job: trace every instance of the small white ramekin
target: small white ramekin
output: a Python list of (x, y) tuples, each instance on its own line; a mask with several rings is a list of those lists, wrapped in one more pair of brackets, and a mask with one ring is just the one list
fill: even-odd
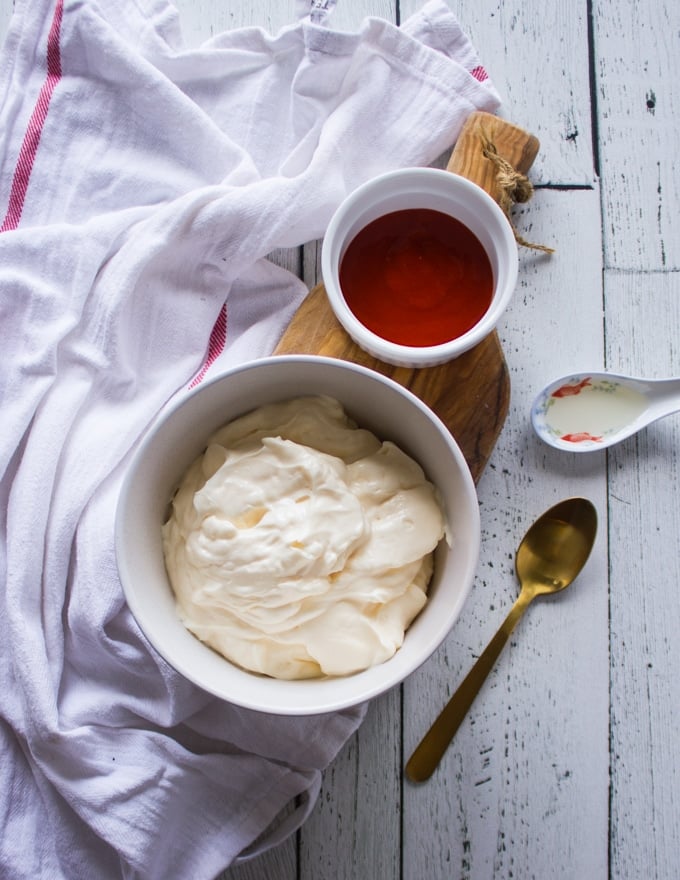
[[(495, 201), (480, 187), (462, 176), (443, 170), (428, 168), (409, 168), (383, 174), (358, 187), (340, 205), (330, 221), (322, 246), (321, 265), (323, 281), (333, 312), (352, 339), (367, 352), (380, 360), (394, 365), (415, 368), (433, 366), (454, 359), (477, 344), (493, 330), (510, 301), (517, 281), (518, 267), (517, 245), (508, 219)], [(384, 215), (396, 211), (415, 208), (426, 208), (446, 213), (464, 224), (478, 238), (488, 255), (493, 272), (494, 288), (490, 306), (477, 324), (463, 335), (441, 344), (421, 347), (401, 345), (387, 340), (374, 333), (358, 320), (347, 304), (339, 282), (340, 265), (349, 244), (366, 225)]]

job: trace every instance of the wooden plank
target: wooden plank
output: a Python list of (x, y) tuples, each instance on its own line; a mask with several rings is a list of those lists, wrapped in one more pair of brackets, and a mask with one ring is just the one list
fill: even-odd
[[(680, 573), (678, 546), (680, 527), (677, 499), (679, 432), (678, 417), (672, 417), (612, 449), (609, 457), (611, 560), (611, 877), (622, 880), (635, 876), (676, 877), (678, 872), (677, 842), (680, 837), (680, 763), (675, 732), (680, 722), (679, 643), (680, 612), (675, 593)], [(680, 374), (678, 270), (680, 263), (677, 205), (680, 194), (680, 169), (675, 156), (680, 133), (680, 106), (675, 85), (680, 75), (677, 35), (680, 25), (679, 5), (661, 0), (640, 4), (628, 0), (613, 9), (603, 1), (593, 5), (605, 242), (606, 363), (610, 369), (655, 377)]]
[(483, 535), (482, 555), (472, 596), (443, 648), (404, 684), (405, 756), (410, 753), (503, 619), (518, 591), (514, 568), (514, 550), (532, 520), (553, 503), (574, 493), (593, 499), (601, 518), (599, 541), (585, 570), (568, 592), (533, 607), (514, 636), (432, 779), (422, 786), (404, 785), (404, 877), (605, 877), (607, 861), (608, 767), (608, 624), (606, 482), (604, 453), (592, 458), (561, 454), (541, 444), (527, 422), (531, 401), (544, 382), (583, 363), (603, 363), (599, 195), (596, 190), (575, 192), (540, 191), (525, 209), (524, 221), (535, 236), (544, 237), (550, 228), (559, 248), (551, 259), (524, 251), (520, 286), (499, 331), (513, 379), (513, 397), (504, 430), (479, 485)]
[[(520, 0), (510, 3), (481, 3), (470, 0), (448, 0), (448, 4), (471, 39), (503, 100), (501, 114), (537, 136), (543, 146), (530, 176), (538, 184), (556, 184), (591, 185), (594, 179), (589, 87), (588, 4), (583, 0), (577, 3), (546, 3), (542, 0)], [(423, 6), (421, 0), (400, 0), (401, 21)]]
[(297, 841), (294, 834), (278, 846), (248, 861), (245, 861), (233, 866), (221, 874), (217, 880), (264, 880), (297, 880), (298, 876), (297, 865)]
[(605, 0), (593, 3), (595, 39), (594, 53), (598, 103), (599, 147), (603, 194), (606, 266), (645, 270), (677, 270), (680, 265), (680, 237), (677, 232), (677, 206), (680, 199), (680, 170), (677, 153), (680, 136), (680, 97), (676, 89), (680, 68), (677, 35), (680, 30), (680, 7), (675, 0), (656, 0), (644, 3), (626, 0), (613, 6)]
[(401, 830), (401, 695), (398, 687), (371, 702), (364, 722), (357, 733), (326, 772), (318, 805), (300, 834), (300, 880), (356, 880), (360, 877), (384, 880), (400, 880), (401, 860), (400, 834)]
[[(680, 604), (677, 599), (677, 585), (680, 581), (678, 484), (680, 480), (680, 416), (674, 415), (611, 450), (609, 461), (610, 486), (611, 594), (612, 877), (621, 880), (636, 876), (677, 877), (680, 833), (680, 757), (676, 733), (680, 725), (680, 640)], [(680, 310), (676, 273), (609, 272), (606, 279), (608, 360), (618, 370), (655, 377), (680, 373), (680, 351), (677, 345)]]

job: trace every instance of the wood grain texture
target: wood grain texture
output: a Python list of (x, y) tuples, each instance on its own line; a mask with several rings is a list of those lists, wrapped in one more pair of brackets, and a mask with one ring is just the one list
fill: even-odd
[[(595, 75), (599, 98), (599, 161), (603, 185), (607, 266), (634, 271), (677, 271), (680, 266), (680, 237), (677, 233), (677, 209), (680, 193), (677, 154), (680, 131), (680, 98), (676, 87), (679, 59), (680, 5), (671, 0), (637, 3), (625, 0), (615, 16), (606, 1), (594, 3), (595, 53)], [(633, 156), (643, 158), (630, 162)]]
[[(676, 599), (680, 576), (678, 483), (680, 478), (680, 418), (676, 414), (612, 449), (609, 457), (610, 573), (611, 605), (611, 874), (616, 880), (645, 875), (660, 878), (678, 877), (680, 828), (680, 753), (676, 742), (680, 722), (680, 605)], [(605, 280), (604, 291), (606, 362), (609, 369), (658, 378), (680, 374), (680, 285), (680, 228), (677, 206), (680, 195), (680, 164), (676, 159), (680, 133), (680, 96), (675, 85), (680, 77), (680, 7), (668, 0), (640, 3), (627, 1), (615, 12), (604, 2), (594, 3), (595, 74), (598, 91), (599, 155), (602, 178)]]
[[(675, 550), (680, 529), (680, 508), (677, 489), (680, 478), (680, 416), (674, 414), (610, 450), (610, 533), (613, 548), (632, 547), (632, 553), (612, 552), (610, 573), (612, 594), (617, 596), (611, 607), (612, 864), (614, 877), (623, 878), (646, 874), (664, 878), (677, 875), (680, 832), (680, 760), (676, 735), (680, 724), (680, 640), (680, 604), (677, 600), (677, 586), (680, 581), (680, 558)], [(675, 343), (680, 325), (680, 303), (676, 272), (643, 273), (610, 271), (606, 274), (607, 322), (607, 360), (618, 369), (648, 376), (680, 375), (680, 351)]]
[[(592, 147), (593, 143), (591, 115), (588, 16), (588, 3), (551, 2), (548, 6), (543, 0), (518, 0), (512, 3), (481, 3), (470, 0), (450, 0), (449, 5), (477, 49), (483, 64), (503, 99), (502, 116), (511, 118), (514, 123), (537, 136), (541, 143), (541, 150), (532, 169), (532, 179), (539, 185), (551, 184), (581, 186), (591, 185), (595, 178)], [(422, 0), (400, 0), (399, 7), (402, 21), (422, 7)], [(625, 37), (634, 43), (635, 35), (632, 31)], [(635, 49), (631, 47), (631, 59), (638, 57)]]
[[(401, 815), (398, 807), (401, 797), (401, 729), (395, 719), (399, 719), (401, 708), (400, 689), (396, 688), (371, 702), (363, 725), (327, 771), (318, 806), (301, 834), (300, 851), (300, 877), (316, 880), (356, 880), (357, 876), (375, 877), (381, 880), (400, 880), (401, 862)], [(357, 875), (357, 866), (362, 866), (361, 873)]]
[(491, 155), (496, 155), (516, 171), (526, 176), (532, 166), (539, 152), (540, 144), (537, 138), (514, 124), (491, 114), (479, 112), (471, 115), (467, 121), (454, 147), (447, 165), (448, 170), (466, 177), (475, 182), (494, 198), (496, 202), (501, 203), (507, 194), (502, 183), (499, 168)]

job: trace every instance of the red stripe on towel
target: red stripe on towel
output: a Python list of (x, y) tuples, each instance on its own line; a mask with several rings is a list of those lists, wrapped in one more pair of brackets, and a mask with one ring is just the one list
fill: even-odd
[(226, 343), (227, 331), (227, 309), (226, 304), (224, 304), (212, 329), (209, 341), (208, 352), (204, 363), (200, 370), (191, 382), (189, 386), (190, 389), (198, 385), (204, 378), (210, 367), (223, 351)]
[(60, 33), (63, 11), (63, 0), (57, 1), (47, 43), (46, 64), (46, 76), (40, 91), (23, 140), (13, 178), (7, 211), (0, 232), (16, 229), (19, 225), (32, 170), (53, 92), (62, 75), (60, 51)]
[(471, 71), (471, 75), (476, 79), (481, 82), (488, 79), (488, 75), (485, 69), (481, 66), (477, 66)]

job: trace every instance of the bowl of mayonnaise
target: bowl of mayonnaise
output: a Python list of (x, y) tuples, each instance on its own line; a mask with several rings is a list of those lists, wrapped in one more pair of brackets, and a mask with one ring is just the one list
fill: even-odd
[(479, 558), (480, 528), (477, 495), (466, 461), (448, 429), (422, 401), (395, 381), (357, 364), (317, 356), (289, 355), (258, 360), (239, 366), (177, 399), (161, 413), (136, 451), (123, 481), (116, 516), (116, 556), (127, 603), (150, 644), (184, 677), (222, 699), (255, 710), (280, 714), (317, 714), (359, 704), (395, 686), (426, 661), (453, 628), (471, 588)]

